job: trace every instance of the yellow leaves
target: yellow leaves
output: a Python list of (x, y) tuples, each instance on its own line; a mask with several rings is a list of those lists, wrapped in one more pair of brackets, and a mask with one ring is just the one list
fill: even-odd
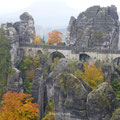
[(37, 116), (38, 117), (39, 117), (38, 112), (39, 112), (38, 107), (39, 106), (35, 103), (30, 102), (34, 99), (32, 98), (31, 98), (29, 94), (20, 93), (12, 92), (14, 93), (10, 92), (6, 92), (8, 93), (4, 94), (2, 103), (2, 106), (0, 110), (0, 120), (32, 120), (30, 119), (35, 120)]
[(39, 65), (40, 63), (40, 58), (39, 57), (35, 57), (34, 60), (33, 65), (36, 69)]
[(71, 61), (70, 67), (72, 71), (73, 74), (79, 79), (85, 80), (89, 85), (92, 89), (94, 89), (100, 84), (103, 82), (104, 82), (104, 73), (103, 75), (102, 71), (101, 67), (96, 67), (95, 64), (89, 65), (86, 63), (84, 63), (83, 69), (84, 67), (83, 71), (82, 71), (75, 66), (76, 64), (77, 63), (73, 61), (72, 63)]
[(96, 64), (92, 64), (90, 67), (86, 62), (84, 65), (84, 72), (79, 73), (81, 74), (81, 78), (87, 82), (91, 87), (93, 89), (95, 89), (98, 85), (104, 81), (104, 76), (102, 72), (102, 70), (99, 66), (98, 68), (94, 65)]
[(58, 44), (61, 44), (62, 42), (62, 33), (60, 31), (54, 30), (53, 31), (48, 33), (49, 37), (48, 42), (50, 44), (56, 44), (54, 43)]
[(41, 42), (40, 37), (36, 36), (35, 37), (33, 41), (34, 44), (40, 44)]

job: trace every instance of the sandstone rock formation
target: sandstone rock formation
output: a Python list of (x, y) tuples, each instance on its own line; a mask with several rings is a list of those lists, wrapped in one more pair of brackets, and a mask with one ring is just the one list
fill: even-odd
[(11, 50), (10, 51), (11, 55), (11, 59), (13, 67), (18, 67), (19, 64), (21, 60), (21, 58), (23, 55), (19, 49), (19, 44), (22, 43), (22, 44), (27, 43), (32, 43), (33, 40), (35, 36), (35, 32), (34, 21), (31, 15), (28, 15), (30, 14), (26, 12), (24, 13), (20, 16), (21, 21), (20, 22), (12, 23), (6, 23), (1, 25), (1, 26), (5, 31), (7, 35), (10, 42), (10, 46)]
[(24, 91), (23, 84), (23, 79), (21, 77), (21, 73), (18, 69), (14, 68), (12, 71), (11, 75), (8, 77), (7, 88), (8, 86), (8, 91), (19, 92), (23, 92)]
[(80, 47), (92, 47), (100, 49), (116, 49), (118, 48), (119, 32), (119, 23), (118, 19), (117, 8), (116, 7), (112, 5), (111, 7), (103, 7), (103, 8), (99, 6), (94, 6), (89, 8), (84, 12), (80, 13), (80, 14), (77, 19), (73, 17), (71, 17), (70, 22), (68, 27), (66, 40), (69, 45), (71, 44), (74, 45), (74, 49), (79, 51)]
[(35, 70), (34, 79), (33, 80), (31, 94), (34, 99), (33, 102), (35, 102), (39, 104), (40, 106), (39, 105), (40, 114), (41, 119), (42, 118), (45, 112), (45, 107), (47, 103), (46, 90), (46, 82), (43, 78), (43, 70), (40, 68), (39, 68)]
[(112, 115), (113, 110), (114, 112), (115, 106), (116, 98), (112, 88), (109, 83), (105, 82), (101, 84), (97, 87), (97, 88), (88, 94), (87, 99), (87, 115), (89, 120), (110, 120), (110, 119)]
[[(116, 108), (116, 98), (114, 93), (110, 84), (105, 82), (100, 85), (94, 90), (92, 91), (91, 87), (87, 84), (84, 80), (76, 78), (72, 73), (72, 69), (70, 65), (71, 64), (71, 60), (64, 58), (60, 59), (54, 69), (54, 70), (49, 69), (44, 58), (39, 60), (42, 63), (41, 68), (37, 68), (35, 71), (33, 80), (32, 85), (31, 95), (35, 98), (33, 102), (37, 102), (40, 106), (39, 105), (40, 113), (40, 119), (45, 116), (46, 108), (47, 104), (53, 100), (54, 100), (55, 114), (55, 120), (110, 120), (113, 112)], [(70, 24), (68, 28), (67, 37), (67, 44), (73, 44), (74, 50), (79, 50), (80, 47), (93, 47), (101, 49), (105, 47), (109, 49), (117, 48), (118, 38), (118, 30), (119, 32), (118, 23), (118, 17), (115, 6), (108, 7), (106, 8), (102, 8), (98, 6), (95, 6), (88, 9), (84, 12), (79, 15), (77, 19), (71, 16)], [(24, 51), (18, 47), (20, 44), (31, 43), (34, 38), (35, 34), (34, 21), (31, 15), (27, 13), (23, 13), (20, 17), (21, 21), (14, 23), (8, 23), (1, 25), (7, 34), (10, 42), (11, 51), (11, 59), (14, 70), (12, 74), (8, 77), (8, 90), (19, 92), (23, 92), (23, 81), (21, 77), (21, 72), (17, 68), (24, 55)], [(103, 71), (106, 75), (105, 78), (108, 78), (108, 76), (111, 76), (110, 83), (116, 78), (120, 78), (120, 71), (115, 72), (111, 75), (112, 68), (109, 66), (104, 66)], [(75, 65), (76, 69), (84, 71), (82, 62), (77, 62)], [(119, 110), (114, 114), (119, 118)], [(44, 78), (44, 65), (47, 70), (45, 71), (46, 76)], [(113, 120), (117, 119), (113, 116)]]
[(24, 49), (23, 51), (20, 47), (20, 43), (24, 44), (25, 43), (32, 43), (33, 38), (34, 40), (35, 32), (34, 21), (32, 17), (32, 16), (25, 12), (26, 13), (23, 13), (20, 17), (21, 20), (19, 22), (13, 23), (6, 23), (1, 25), (1, 27), (5, 32), (8, 37), (8, 38), (10, 45), (10, 50), (11, 58), (13, 73), (8, 77), (8, 81), (7, 84), (8, 90), (16, 92), (23, 92), (24, 90), (23, 80), (21, 76), (22, 76), (21, 73), (17, 68), (19, 68), (20, 63), (23, 58), (24, 54)]
[(47, 92), (48, 102), (50, 102), (54, 97), (54, 85), (56, 80), (56, 76), (61, 73), (64, 72), (68, 72), (69, 73), (70, 72), (70, 68), (69, 65), (71, 61), (72, 60), (65, 58), (61, 58), (63, 59), (60, 59), (55, 67), (55, 70), (50, 73), (49, 74), (46, 81)]
[(10, 44), (10, 46), (11, 50), (10, 48), (11, 58), (13, 68), (17, 66), (16, 65), (19, 60), (19, 55), (18, 57), (17, 53), (19, 46), (19, 36), (15, 28), (14, 28), (12, 23), (5, 23), (7, 24), (2, 24), (2, 27), (5, 31), (8, 37)]
[[(31, 94), (35, 99), (34, 103), (35, 102), (39, 103), (40, 107), (40, 111), (41, 119), (45, 116), (46, 110), (46, 106), (53, 100), (54, 100), (54, 104), (55, 110), (54, 108), (55, 114), (55, 120), (109, 120), (112, 116), (112, 114), (116, 108), (116, 106), (119, 107), (119, 100), (116, 100), (116, 97), (114, 92), (110, 84), (106, 82), (103, 83), (99, 85), (96, 89), (92, 91), (90, 87), (84, 80), (76, 78), (72, 73), (71, 71), (72, 71), (70, 66), (71, 62), (71, 60), (65, 58), (61, 58), (58, 62), (55, 68), (52, 72), (50, 72), (46, 79), (44, 79), (43, 74), (43, 69), (41, 68), (36, 69), (35, 72), (34, 77)], [(80, 62), (78, 62), (74, 65), (78, 65), (76, 67), (81, 70), (83, 69), (83, 64)], [(106, 70), (110, 68), (105, 66)]]
[(85, 120), (87, 119), (86, 110), (86, 101), (88, 93), (88, 92), (85, 88), (81, 82), (81, 81), (71, 74), (63, 73), (58, 75), (56, 81), (56, 85), (54, 87), (55, 90), (54, 91), (55, 113), (55, 120)]
[[(35, 36), (35, 32), (34, 21), (31, 15), (28, 15), (30, 14), (26, 12), (24, 13), (20, 16), (21, 21), (20, 22), (19, 31), (18, 29), (19, 33), (19, 38), (21, 43), (25, 43), (23, 42), (28, 43), (26, 42), (31, 43), (32, 43), (33, 40)], [(17, 28), (16, 25), (15, 27)]]

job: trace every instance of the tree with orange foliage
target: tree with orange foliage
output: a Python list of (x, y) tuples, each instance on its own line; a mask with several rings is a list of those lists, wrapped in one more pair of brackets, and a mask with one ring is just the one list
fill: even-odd
[(103, 75), (101, 67), (96, 67), (95, 64), (89, 65), (86, 63), (84, 63), (84, 72), (82, 72), (80, 73), (80, 77), (84, 80), (90, 85), (92, 89), (95, 89), (100, 83), (104, 82), (104, 75)]
[(62, 43), (62, 33), (60, 31), (54, 30), (53, 31), (48, 33), (49, 37), (48, 42), (48, 44), (57, 44), (57, 45)]
[(4, 93), (3, 99), (2, 103), (1, 101), (2, 107), (0, 109), (0, 120), (35, 120), (38, 116), (39, 118), (38, 111), (39, 113), (38, 107), (39, 106), (35, 103), (30, 102), (34, 99), (32, 98), (31, 98), (29, 94), (20, 93), (12, 92), (9, 91), (9, 93), (8, 91), (5, 95)]
[(36, 36), (35, 37), (33, 41), (34, 44), (40, 44), (41, 42), (40, 37)]

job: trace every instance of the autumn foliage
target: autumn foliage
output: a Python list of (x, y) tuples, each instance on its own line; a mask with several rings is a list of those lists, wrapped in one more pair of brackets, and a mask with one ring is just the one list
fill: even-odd
[(35, 70), (30, 70), (32, 71), (28, 71), (27, 75), (30, 80), (31, 83), (33, 80)]
[(87, 82), (91, 87), (93, 89), (95, 89), (100, 83), (104, 82), (104, 75), (103, 75), (101, 67), (96, 67), (95, 64), (89, 65), (86, 63), (84, 65), (84, 72), (81, 72), (81, 78)]
[(48, 33), (49, 37), (48, 42), (48, 44), (57, 44), (57, 45), (62, 43), (62, 33), (60, 31), (54, 30), (53, 31)]
[(35, 37), (33, 41), (34, 44), (40, 44), (41, 42), (40, 37), (36, 36)]
[(13, 93), (9, 91), (9, 93), (8, 91), (5, 95), (4, 93), (3, 99), (2, 103), (1, 101), (2, 107), (0, 109), (0, 120), (34, 120), (38, 117), (39, 117), (38, 113), (39, 111), (37, 107), (39, 106), (35, 103), (30, 102), (34, 99), (32, 98), (31, 98), (29, 94), (19, 93), (13, 92)]

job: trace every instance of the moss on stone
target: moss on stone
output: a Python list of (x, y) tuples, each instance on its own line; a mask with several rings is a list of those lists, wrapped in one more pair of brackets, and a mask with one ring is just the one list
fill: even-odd
[(119, 108), (114, 111), (110, 120), (120, 120), (120, 108)]

